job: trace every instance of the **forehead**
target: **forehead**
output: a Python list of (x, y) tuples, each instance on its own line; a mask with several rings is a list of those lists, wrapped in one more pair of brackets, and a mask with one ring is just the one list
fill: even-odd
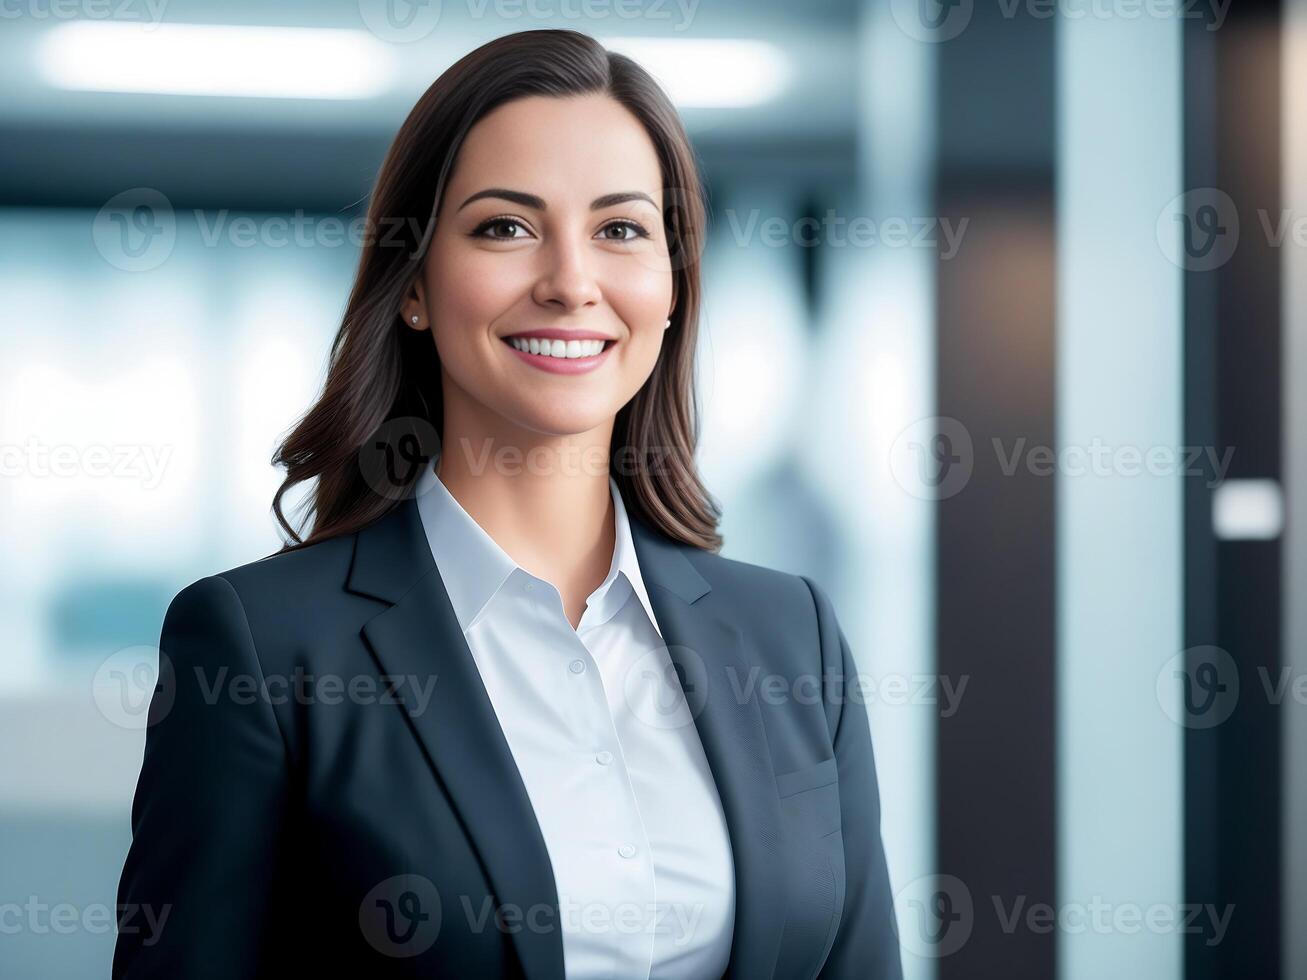
[(560, 97), (530, 96), (500, 106), (473, 125), (460, 149), (450, 183), (452, 197), (493, 185), (539, 194), (551, 203), (556, 199), (587, 202), (603, 193), (640, 189), (661, 201), (661, 173), (654, 144), (641, 123), (631, 112), (607, 95), (590, 94), (582, 96)]

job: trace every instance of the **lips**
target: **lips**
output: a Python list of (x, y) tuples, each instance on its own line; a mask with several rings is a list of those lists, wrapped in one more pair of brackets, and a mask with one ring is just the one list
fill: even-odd
[(570, 341), (575, 340), (595, 340), (612, 341), (616, 339), (604, 333), (590, 330), (555, 328), (529, 328), (502, 337), (506, 340), (515, 337)]

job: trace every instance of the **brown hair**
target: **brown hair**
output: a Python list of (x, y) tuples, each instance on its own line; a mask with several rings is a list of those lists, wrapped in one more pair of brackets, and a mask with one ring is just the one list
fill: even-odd
[[(630, 58), (606, 50), (596, 39), (574, 30), (548, 29), (520, 32), (497, 38), (469, 53), (444, 72), (420, 98), (397, 133), (377, 177), (368, 210), (366, 236), (350, 296), (333, 343), (322, 393), (276, 450), (272, 462), (287, 469), (271, 508), (290, 537), (282, 552), (360, 530), (396, 506), (419, 475), (417, 464), (400, 478), (386, 456), (389, 486), (379, 487), (367, 468), (377, 469), (376, 450), (391, 453), (398, 439), (421, 449), (413, 459), (428, 459), (444, 429), (440, 365), (431, 337), (401, 325), (399, 314), (404, 295), (422, 264), (456, 154), (473, 124), (497, 107), (519, 97), (606, 93), (632, 112), (645, 127), (658, 153), (664, 185), (664, 223), (675, 282), (676, 303), (657, 363), (645, 384), (617, 414), (609, 454), (610, 471), (631, 513), (672, 538), (705, 550), (720, 551), (719, 509), (702, 484), (692, 456), (698, 439), (698, 412), (693, 383), (700, 291), (699, 258), (704, 240), (706, 207), (694, 154), (675, 108), (650, 75)], [(282, 497), (290, 487), (317, 476), (318, 482), (304, 503), (313, 518), (311, 534), (303, 541), (282, 512)]]

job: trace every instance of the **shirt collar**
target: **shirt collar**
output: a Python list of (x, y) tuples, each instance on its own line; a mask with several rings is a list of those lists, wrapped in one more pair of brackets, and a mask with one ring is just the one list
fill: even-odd
[[(533, 577), (518, 565), (466, 511), (435, 474), (438, 455), (427, 462), (413, 490), (426, 536), (460, 626), (465, 633), (476, 623), (490, 601), (513, 575)], [(586, 611), (596, 624), (605, 622), (617, 613), (627, 596), (623, 580), (636, 595), (651, 625), (662, 637), (640, 572), (626, 508), (615, 479), (608, 477), (615, 513), (615, 545), (610, 567), (591, 604), (598, 612)]]

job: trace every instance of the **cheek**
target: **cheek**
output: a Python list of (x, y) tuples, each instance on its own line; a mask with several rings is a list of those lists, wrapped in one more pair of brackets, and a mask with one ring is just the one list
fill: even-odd
[(607, 294), (618, 316), (638, 335), (642, 334), (657, 341), (657, 337), (661, 335), (668, 316), (672, 293), (671, 276), (666, 272), (637, 266), (629, 271)]
[(425, 276), (430, 313), (434, 321), (442, 326), (457, 330), (486, 326), (512, 306), (520, 292), (509, 269), (486, 261), (487, 253), (470, 250), (450, 250), (433, 251)]

